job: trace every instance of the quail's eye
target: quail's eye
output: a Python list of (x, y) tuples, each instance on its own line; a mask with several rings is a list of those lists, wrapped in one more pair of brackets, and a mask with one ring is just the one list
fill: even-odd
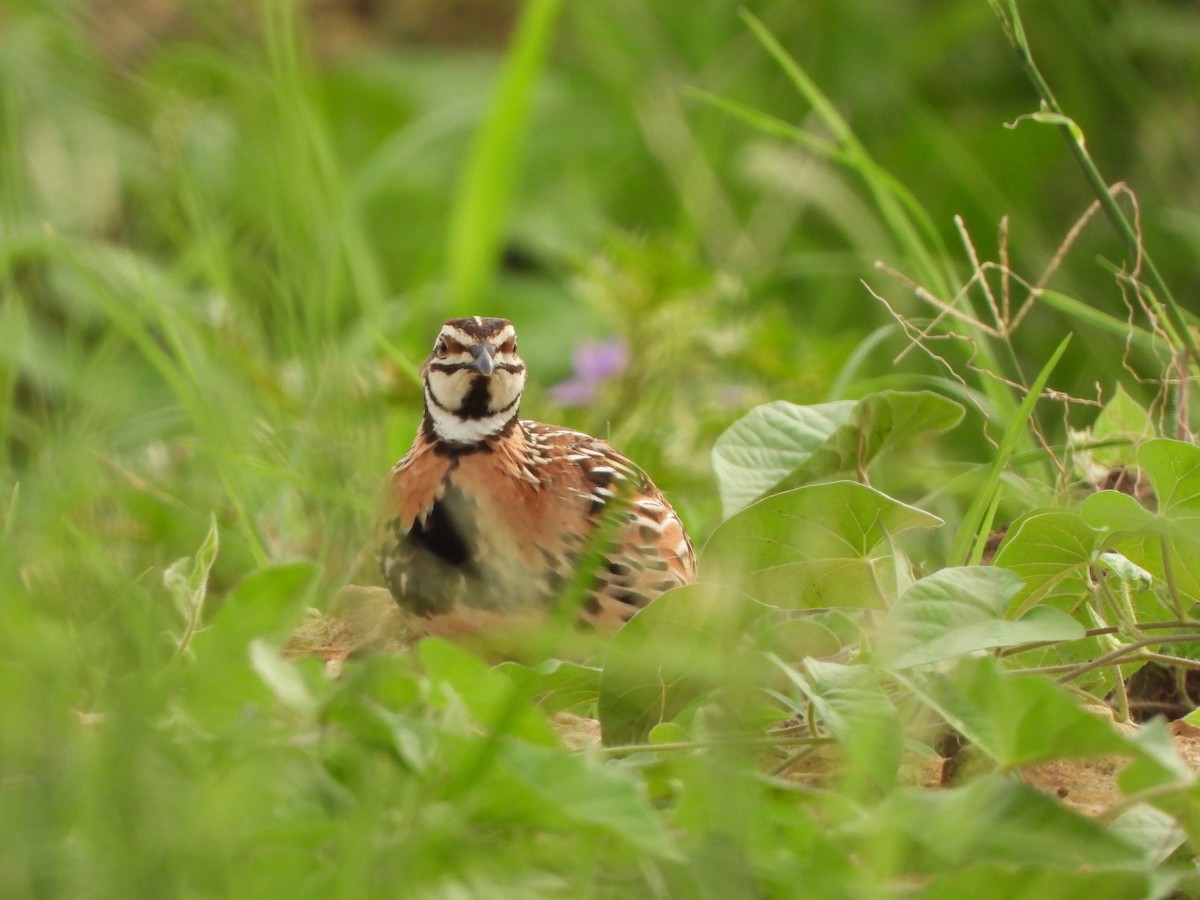
[(444, 338), (439, 337), (434, 348), (434, 354), (439, 358), (445, 358), (448, 354), (448, 346)]

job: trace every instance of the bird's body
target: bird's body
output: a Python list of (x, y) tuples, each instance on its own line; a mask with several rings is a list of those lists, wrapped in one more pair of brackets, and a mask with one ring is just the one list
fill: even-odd
[(614, 630), (663, 591), (691, 581), (695, 572), (694, 552), (680, 519), (648, 477), (607, 443), (578, 432), (519, 418), (518, 410), (526, 374), (512, 325), (503, 319), (473, 318), (447, 321), (422, 371), (426, 411), (412, 448), (392, 469), (384, 490), (384, 535), (378, 554), (384, 581), (401, 608), (426, 621), (428, 632), (479, 630), (504, 617), (545, 614), (579, 575), (585, 592), (579, 617), (602, 630)]

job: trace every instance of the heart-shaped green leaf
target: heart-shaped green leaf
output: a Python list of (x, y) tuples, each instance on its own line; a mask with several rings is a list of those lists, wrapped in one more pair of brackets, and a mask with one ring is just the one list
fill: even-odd
[(475, 794), (479, 802), (490, 805), (489, 812), (509, 828), (516, 810), (530, 824), (544, 828), (596, 834), (638, 853), (657, 858), (678, 858), (678, 851), (662, 820), (654, 815), (643, 797), (636, 779), (619, 769), (591, 761), (587, 756), (512, 740), (502, 740), (499, 745), (494, 769), (490, 774), (490, 783), (484, 783)]
[(1019, 617), (1036, 605), (1052, 598), (1064, 598), (1059, 607), (1071, 611), (1088, 593), (1088, 570), (1100, 549), (1102, 539), (1076, 510), (1051, 509), (1031, 511), (1014, 523), (994, 559), (995, 565), (1016, 572), (1024, 582), (1012, 605), (1012, 615)]
[(880, 623), (877, 655), (880, 662), (889, 668), (900, 669), (937, 662), (976, 651), (1037, 641), (1073, 640), (1083, 637), (1084, 627), (1067, 615), (1051, 607), (1037, 607), (1019, 621), (1005, 620), (1004, 614), (1012, 598), (1021, 588), (1022, 582), (1016, 573), (996, 567), (963, 567), (940, 570), (917, 582), (904, 592)]
[(1155, 430), (1152, 420), (1145, 408), (1129, 395), (1118, 382), (1112, 397), (1105, 405), (1090, 428), (1092, 440), (1096, 442), (1122, 442), (1117, 446), (1099, 447), (1089, 452), (1095, 460), (1106, 465), (1115, 465), (1133, 458), (1129, 444), (1147, 440), (1154, 436)]
[(910, 688), (968, 740), (1001, 766), (1011, 767), (1048, 759), (1080, 757), (1105, 753), (1130, 753), (1134, 749), (1112, 723), (1084, 710), (1066, 689), (1040, 676), (1002, 673), (994, 659), (983, 657), (965, 657), (949, 675), (938, 675), (925, 687), (905, 678)]
[(461, 704), (469, 713), (474, 723), (492, 732), (511, 735), (526, 741), (547, 745), (557, 745), (557, 739), (545, 719), (522, 694), (519, 687), (505, 674), (489, 666), (466, 650), (437, 638), (425, 638), (418, 646), (418, 655), (435, 691), (435, 701), (445, 704)]
[[(1038, 866), (1044, 869), (1072, 872), (1094, 868), (1145, 868), (1142, 850), (1109, 833), (1101, 824), (1073, 812), (1025, 783), (998, 775), (986, 775), (958, 788), (936, 791), (901, 787), (853, 826), (854, 833), (892, 841), (891, 852), (918, 872), (955, 873), (965, 867), (991, 863), (1005, 867), (1005, 879), (1013, 878), (1012, 867)], [(1000, 882), (1008, 891), (984, 891), (985, 897), (1018, 896), (1055, 897), (1059, 894), (1012, 894), (1013, 880)], [(939, 897), (964, 895), (939, 892)]]
[(701, 571), (705, 578), (729, 584), (765, 603), (794, 609), (839, 606), (882, 607), (888, 599), (883, 592), (896, 581), (878, 570), (890, 564), (890, 552), (877, 550), (889, 537), (910, 528), (939, 526), (941, 519), (856, 482), (842, 481), (799, 488), (761, 500), (722, 523), (702, 550)]
[(645, 741), (654, 725), (672, 719), (687, 706), (718, 688), (748, 676), (747, 667), (738, 665), (738, 637), (762, 610), (747, 599), (721, 587), (707, 584), (693, 584), (666, 592), (639, 612), (613, 636), (605, 657), (598, 704), (603, 740), (610, 745)]
[(594, 702), (598, 696), (601, 672), (599, 668), (557, 659), (547, 659), (532, 667), (513, 662), (504, 662), (494, 668), (508, 675), (531, 699), (535, 699), (539, 707), (548, 712), (572, 709)]
[(804, 406), (778, 400), (755, 408), (729, 427), (713, 445), (713, 462), (726, 517), (773, 489), (783, 490), (837, 474), (865, 468), (886, 447), (927, 430), (944, 431), (960, 422), (964, 409), (957, 403), (933, 392), (882, 391), (855, 401), (840, 401)]
[(1103, 491), (1086, 498), (1081, 508), (1081, 515), (1090, 526), (1110, 537), (1109, 543), (1135, 564), (1147, 570), (1160, 580), (1169, 580), (1178, 591), (1193, 598), (1200, 598), (1200, 447), (1180, 441), (1157, 439), (1139, 447), (1138, 462), (1155, 490), (1158, 511), (1149, 511), (1128, 495), (1114, 491)]

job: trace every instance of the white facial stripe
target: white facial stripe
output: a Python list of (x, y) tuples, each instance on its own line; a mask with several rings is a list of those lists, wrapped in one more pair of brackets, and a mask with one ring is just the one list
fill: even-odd
[(465, 372), (444, 372), (434, 369), (429, 369), (426, 381), (426, 403), (430, 406), (439, 406), (452, 411), (461, 408), (472, 383), (472, 376)]
[(464, 419), (431, 403), (427, 408), (435, 431), (442, 440), (454, 443), (476, 444), (499, 433), (516, 414), (511, 410), (503, 411), (482, 418), (474, 419)]
[(489, 409), (498, 411), (509, 410), (518, 402), (523, 390), (526, 380), (524, 367), (515, 372), (511, 372), (498, 368), (491, 377), (491, 384)]

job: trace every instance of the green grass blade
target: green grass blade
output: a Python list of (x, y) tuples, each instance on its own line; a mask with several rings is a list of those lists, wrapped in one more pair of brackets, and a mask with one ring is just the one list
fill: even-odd
[[(919, 273), (917, 280), (935, 295), (945, 298), (955, 297), (960, 282), (948, 262), (950, 257), (932, 221), (922, 206), (900, 182), (876, 163), (846, 121), (815, 83), (762, 23), (747, 11), (743, 10), (742, 17), (762, 45), (771, 55), (837, 140), (839, 156), (846, 165), (861, 176), (897, 246)], [(1014, 380), (1020, 380), (1011, 347), (1001, 345), (998, 356), (994, 341), (980, 329), (967, 325), (984, 369)], [(981, 386), (1003, 421), (1010, 421), (1016, 412), (1015, 402), (999, 378), (983, 378)]]
[(193, 363), (193, 354), (179, 330), (177, 321), (168, 306), (145, 283), (143, 296), (135, 303), (115, 295), (69, 241), (56, 239), (57, 252), (91, 288), (93, 298), (111, 322), (130, 342), (159, 375), (192, 420), (198, 434), (212, 452), (217, 464), (217, 472), (230, 504), (234, 508), (239, 529), (256, 562), (265, 566), (268, 557), (245, 500), (244, 481), (230, 429), (231, 417), (215, 405), (204, 382)]
[(990, 518), (989, 510), (994, 512), (994, 496), (998, 491), (1002, 473), (1023, 435), (1026, 427), (1032, 416), (1034, 408), (1048, 379), (1070, 342), (1072, 335), (1068, 335), (1060, 344), (1048, 362), (1031, 385), (1024, 399), (1009, 422), (998, 447), (981, 489), (977, 492), (960, 525), (950, 557), (952, 564), (970, 564), (972, 546), (977, 539), (981, 543), (986, 537), (987, 522)]
[(941, 296), (953, 296), (955, 279), (952, 273), (938, 261), (949, 258), (939, 236), (923, 209), (915, 220), (909, 213), (913, 209), (897, 196), (895, 189), (897, 182), (893, 179), (880, 177), (883, 173), (836, 108), (794, 59), (762, 23), (748, 11), (742, 10), (742, 17), (761, 44), (772, 56), (821, 120), (832, 132), (846, 158), (846, 164), (861, 174), (882, 215), (898, 244), (918, 266), (927, 285)]
[(1128, 341), (1130, 345), (1139, 351), (1151, 354), (1158, 352), (1169, 352), (1169, 346), (1162, 336), (1130, 322), (1107, 313), (1070, 296), (1053, 290), (1045, 289), (1039, 294), (1039, 299), (1047, 305), (1080, 322), (1085, 323), (1111, 335)]
[(519, 164), (520, 146), (530, 115), (533, 92), (545, 61), (562, 0), (527, 0), (490, 108), (472, 146), (451, 218), (448, 251), (452, 309), (463, 316), (475, 312), (494, 269), (499, 250), (502, 231)]
[[(1164, 317), (1174, 332), (1172, 338), (1188, 351), (1193, 361), (1200, 355), (1200, 348), (1187, 325), (1183, 312), (1149, 252), (1143, 244), (1139, 226), (1127, 217), (1087, 149), (1083, 133), (1076, 123), (1066, 115), (1035, 61), (1020, 15), (1016, 0), (1007, 0), (1007, 9), (1002, 9), (997, 0), (988, 0), (1000, 19), (1006, 35), (1019, 57), (1026, 74), (1042, 101), (1043, 113), (1035, 114), (1034, 118), (1057, 127), (1114, 230), (1124, 243), (1131, 262), (1136, 260), (1148, 275), (1153, 287), (1165, 302)], [(1158, 307), (1158, 301), (1151, 295), (1147, 301)]]

